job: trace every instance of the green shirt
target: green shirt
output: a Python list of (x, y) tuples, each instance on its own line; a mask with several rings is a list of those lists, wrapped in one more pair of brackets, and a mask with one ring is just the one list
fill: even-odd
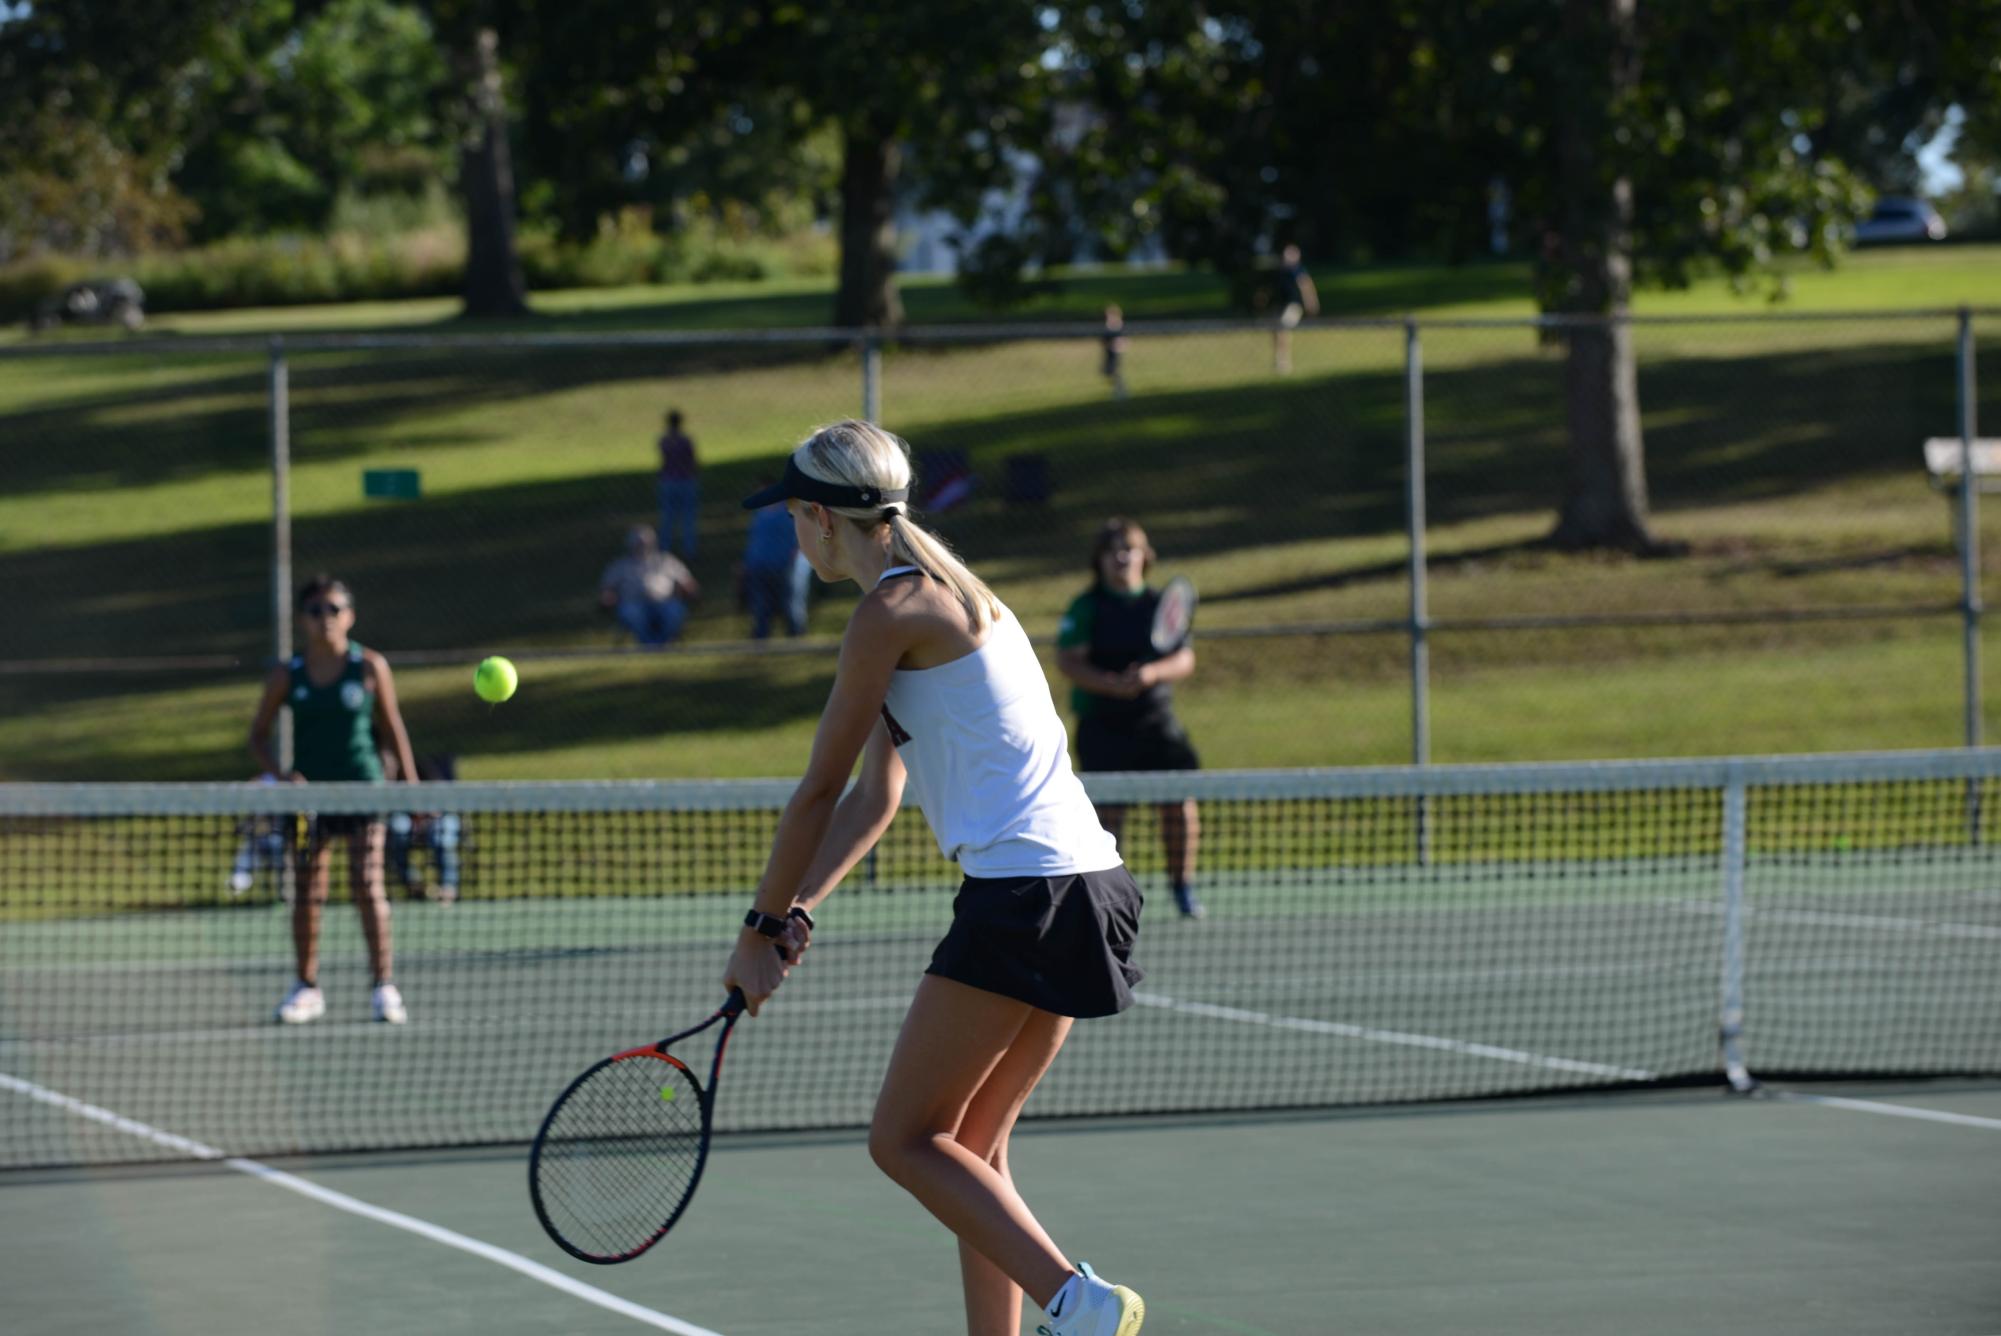
[(385, 777), (372, 730), (376, 693), (367, 683), (362, 645), (351, 641), (341, 674), (333, 683), (322, 686), (311, 682), (303, 656), (296, 656), (290, 661), (287, 703), (292, 710), (294, 769), (311, 782), (382, 781)]
[[(1094, 586), (1072, 601), (1059, 627), (1058, 649), (1086, 648), (1090, 665), (1104, 671), (1117, 673), (1137, 663), (1151, 662), (1162, 657), (1151, 645), (1151, 625), (1160, 595), (1147, 587), (1129, 592)], [(1171, 711), (1171, 687), (1159, 682), (1137, 698), (1126, 699), (1101, 695), (1076, 684), (1071, 689), (1071, 706), (1079, 719), (1095, 715), (1109, 722), (1138, 723), (1154, 721)]]

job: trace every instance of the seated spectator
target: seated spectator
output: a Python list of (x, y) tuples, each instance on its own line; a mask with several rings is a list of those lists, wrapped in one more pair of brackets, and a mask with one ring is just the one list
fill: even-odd
[[(390, 868), (409, 895), (448, 905), (456, 901), (459, 892), (462, 819), (456, 812), (420, 813), (397, 812), (388, 816), (386, 853)], [(451, 782), (456, 779), (456, 757), (449, 754), (420, 756), (417, 765), (420, 780), (426, 784)], [(436, 885), (427, 884), (422, 872), (413, 868), (411, 854), (420, 848), (429, 854)], [(384, 753), (385, 778), (392, 781), (400, 777), (392, 754)]]
[[(246, 816), (235, 824), (239, 843), (228, 881), (229, 890), (233, 896), (240, 896), (253, 889), (260, 873), (269, 872), (276, 878), (280, 897), (289, 903), (292, 897), (292, 871), (286, 836), (288, 818), (273, 815)], [(265, 785), (278, 783), (276, 776), (266, 773), (258, 775), (253, 782)]]
[(656, 534), (650, 527), (636, 526), (628, 534), (627, 555), (608, 564), (601, 579), (600, 601), (643, 646), (662, 647), (677, 637), (685, 621), (688, 601), (700, 598), (700, 586), (685, 564), (673, 556), (659, 551)]
[[(798, 549), (794, 520), (782, 501), (756, 510), (751, 517), (743, 562), (744, 593), (751, 617), (751, 637), (761, 640), (768, 637), (774, 613), (782, 613), (789, 635), (797, 637), (806, 630), (809, 565)], [(765, 479), (767, 485), (777, 479)]]

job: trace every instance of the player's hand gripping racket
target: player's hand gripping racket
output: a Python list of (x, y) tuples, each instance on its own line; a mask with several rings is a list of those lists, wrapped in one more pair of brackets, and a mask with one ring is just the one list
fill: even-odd
[(1150, 632), (1151, 643), (1155, 652), (1163, 656), (1181, 649), (1188, 641), (1197, 604), (1197, 592), (1189, 577), (1176, 576), (1164, 586), (1156, 606)]
[[(550, 1237), (569, 1254), (589, 1263), (613, 1264), (639, 1257), (666, 1235), (687, 1207), (700, 1180), (710, 1144), (717, 1080), (729, 1037), (746, 1004), (742, 991), (733, 989), (720, 1009), (701, 1023), (653, 1044), (618, 1053), (593, 1065), (568, 1086), (547, 1114), (534, 1142), (528, 1167), (533, 1211)], [(706, 1087), (669, 1047), (721, 1023)]]

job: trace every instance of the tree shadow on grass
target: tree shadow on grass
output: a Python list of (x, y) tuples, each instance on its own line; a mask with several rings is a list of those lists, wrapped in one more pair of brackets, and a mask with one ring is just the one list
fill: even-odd
[[(532, 681), (533, 692), (502, 708), (479, 703), (466, 684), (443, 692), (418, 686), (405, 669), (402, 710), (421, 754), (498, 755), (626, 743), (651, 737), (725, 735), (778, 726), (816, 716), (826, 699), (832, 661), (692, 659), (665, 656), (590, 669), (565, 666), (560, 675)], [(204, 721), (161, 721), (186, 743), (163, 749), (160, 735), (128, 729), (105, 729), (34, 757), (9, 757), (0, 768), (0, 778), (46, 781), (226, 781), (250, 777), (251, 765), (245, 741), (260, 689), (257, 675), (245, 673), (224, 676), (163, 673), (140, 678), (79, 675), (54, 679), (0, 679), (0, 702), (11, 716), (94, 710), (144, 693), (174, 693), (232, 682), (231, 708)]]
[[(918, 450), (962, 450), (981, 481), (971, 503), (928, 520), (1000, 582), (1082, 571), (1092, 536), (1106, 514), (1131, 514), (1147, 524), (1162, 555), (1177, 561), (1304, 543), (1300, 579), (1358, 578), (1331, 540), (1399, 535), (1405, 525), (1403, 383), (1395, 372), (1371, 372), (1042, 408), (942, 423), (924, 432)], [(294, 525), (294, 570), (333, 569), (355, 584), (364, 611), (358, 635), (406, 647), (587, 642), (606, 634), (593, 609), (598, 577), (631, 523), (654, 518), (651, 474), (635, 471), (508, 483), (423, 500), (298, 518)], [(1951, 397), (1924, 354), (1901, 348), (1650, 365), (1649, 475), (1671, 531), (1673, 507), (1770, 499), (1871, 474), (1908, 472), (1921, 487), (1914, 445)], [(208, 653), (260, 656), (269, 615), (268, 527), (239, 523), (95, 546), (0, 553), (0, 585), (15, 592), (11, 657)], [(1433, 372), (1428, 382), (1427, 503), (1433, 526), (1553, 508), (1564, 478), (1557, 363), (1532, 360)], [(711, 586), (695, 629), (733, 618), (728, 566), (740, 550), (745, 519), (734, 503), (783, 462), (776, 450), (769, 458), (720, 461), (705, 470), (703, 579)], [(1012, 506), (1001, 493), (1012, 454), (1045, 456), (1055, 481), (1046, 505)], [(526, 400), (587, 373), (527, 366), (510, 392)], [(1261, 574), (1243, 589), (1293, 587)], [(640, 366), (618, 366), (608, 376), (640, 375)], [(357, 455), (367, 432), (348, 428)], [(1392, 562), (1366, 565), (1391, 579)]]
[[(1091, 536), (1108, 513), (1132, 514), (1148, 525), (1164, 560), (1177, 563), (1294, 544), (1297, 569), (1275, 576), (1268, 563), (1205, 581), (1205, 598), (1237, 605), (1251, 621), (1261, 600), (1404, 578), (1404, 564), (1334, 542), (1399, 535), (1404, 525), (1403, 378), (1397, 371), (1367, 371), (965, 417), (926, 429), (917, 449), (963, 449), (981, 481), (973, 501), (934, 522), (1007, 597), (1011, 583), (1061, 576), (1082, 583)], [(641, 468), (625, 473), (506, 483), (412, 503), (301, 517), (294, 526), (294, 571), (332, 570), (354, 585), (360, 612), (356, 638), (393, 649), (613, 644), (617, 638), (594, 605), (599, 574), (632, 522), (652, 519), (652, 475)], [(1729, 360), (1652, 360), (1643, 369), (1650, 479), (1669, 537), (1676, 508), (1779, 499), (1882, 476), (1925, 486), (1915, 447), (1952, 412), (1951, 362), (1925, 350), (1896, 347), (1782, 353)], [(269, 528), (236, 523), (96, 546), (0, 552), (0, 587), (10, 591), (5, 658), (208, 653), (239, 657), (251, 678), (269, 650)], [(1434, 369), (1427, 378), (1428, 505), (1433, 525), (1553, 509), (1562, 489), (1561, 365), (1552, 358)], [(705, 470), (703, 578), (709, 590), (690, 627), (698, 638), (742, 635), (742, 616), (730, 605), (729, 566), (740, 550), (745, 519), (734, 503), (783, 462), (777, 449), (766, 458), (720, 461)], [(726, 719), (806, 719), (822, 705), (821, 691), (756, 690), (757, 672), (733, 660), (676, 694), (675, 715), (689, 726), (724, 728)], [(1047, 504), (1015, 507), (999, 494), (1011, 454), (1045, 455), (1055, 482)], [(599, 370), (584, 363), (550, 369), (527, 359), (505, 393), (521, 399), (587, 381)], [(549, 723), (553, 691), (507, 722), (526, 746), (560, 745), (566, 736)], [(629, 701), (625, 710), (577, 704), (575, 741), (620, 737), (618, 716), (651, 710)], [(429, 384), (434, 368), (375, 365), (385, 384)], [(661, 374), (650, 358), (600, 369), (610, 378)], [(433, 392), (383, 396), (380, 422)], [(132, 692), (127, 678), (71, 683), (76, 691)], [(1773, 562), (1832, 559), (1820, 548), (1802, 556), (1770, 549)], [(1511, 549), (1504, 544), (1452, 559), (1470, 563)]]
[[(414, 417), (466, 403), (522, 402), (581, 388), (719, 377), (755, 370), (816, 364), (851, 354), (812, 345), (740, 347), (582, 348), (499, 350), (408, 349), (374, 353), (299, 354), (288, 359), (291, 453), (296, 464), (366, 458), (389, 428)], [(137, 383), (94, 391), (89, 400), (0, 413), (0, 467), (11, 495), (139, 487), (229, 474), (268, 476), (271, 447), (267, 367), (236, 361), (170, 384)], [(440, 432), (423, 437), (426, 447), (490, 445), (495, 436)]]

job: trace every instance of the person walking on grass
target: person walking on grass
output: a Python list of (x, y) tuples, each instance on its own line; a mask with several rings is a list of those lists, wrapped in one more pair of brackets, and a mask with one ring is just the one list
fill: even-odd
[(753, 1016), (805, 956), (814, 927), (812, 912), (886, 831), (910, 785), (941, 848), (965, 873), (951, 920), (911, 1003), (879, 1094), (868, 1140), (873, 1161), (957, 1237), (969, 1336), (1017, 1336), (1024, 1294), (1048, 1313), (1051, 1336), (1135, 1336), (1145, 1305), (1132, 1289), (1107, 1283), (1058, 1248), (1018, 1193), (1010, 1168), (1010, 1134), (1025, 1102), (1079, 1020), (1126, 1010), (1142, 972), (1132, 963), (1143, 899), (1068, 763), (1067, 741), (1038, 658), (1019, 622), (947, 547), (908, 515), (911, 464), (904, 442), (870, 423), (848, 420), (815, 430), (792, 454), (781, 481), (744, 501), (749, 509), (785, 501), (802, 548), (820, 579), (860, 586), (804, 775), (783, 812), (757, 895), (723, 973), (725, 986), (742, 989)]
[[(355, 616), (353, 597), (343, 582), (320, 574), (301, 587), (297, 596), (303, 651), (272, 670), (250, 728), (250, 752), (264, 771), (296, 784), (323, 782), (382, 782), (384, 776), (376, 741), (377, 730), (394, 751), (404, 776), (417, 773), (387, 659), (350, 638)], [(289, 1024), (309, 1023), (325, 1014), (326, 1004), (318, 982), (320, 928), (327, 895), (332, 845), (338, 839), (347, 846), (350, 887), (366, 941), (372, 981), (371, 1014), (376, 1021), (401, 1025), (408, 1015), (393, 977), (389, 903), (384, 884), (385, 823), (379, 815), (321, 814), (292, 835), (297, 890), (291, 905), (297, 979), (275, 1012), (277, 1021)], [(280, 707), (292, 709), (294, 764), (288, 772), (280, 766), (272, 746), (271, 730)]]
[(1273, 334), (1274, 372), (1287, 375), (1292, 369), (1291, 331), (1306, 317), (1319, 315), (1320, 302), (1311, 276), (1303, 264), (1298, 245), (1288, 244), (1283, 248), (1278, 275), (1279, 322)]

